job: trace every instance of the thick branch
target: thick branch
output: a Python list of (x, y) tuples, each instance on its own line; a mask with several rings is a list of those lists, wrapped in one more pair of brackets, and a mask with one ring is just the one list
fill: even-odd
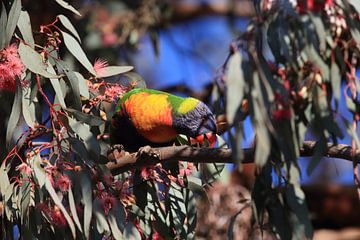
[[(161, 162), (167, 162), (184, 161), (198, 163), (233, 163), (232, 154), (231, 149), (217, 148), (198, 148), (185, 145), (181, 146), (173, 146), (157, 148), (152, 148), (148, 154), (142, 154), (141, 156), (137, 153), (132, 153), (132, 154), (121, 152), (121, 153), (116, 150), (108, 156), (110, 161), (106, 164), (113, 174), (118, 174), (129, 170), (136, 169), (147, 166), (151, 166)], [(329, 157), (343, 159), (360, 163), (360, 150), (357, 150), (354, 156), (352, 156), (351, 146), (343, 144), (333, 145), (335, 144), (328, 143), (328, 148), (323, 157)], [(300, 156), (305, 157), (314, 155), (316, 141), (305, 141), (300, 151)], [(254, 159), (254, 148), (243, 149), (244, 153), (244, 158), (242, 163), (253, 163)]]

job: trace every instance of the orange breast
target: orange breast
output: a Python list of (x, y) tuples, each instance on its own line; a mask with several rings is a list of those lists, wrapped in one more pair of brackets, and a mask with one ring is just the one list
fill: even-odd
[(141, 92), (131, 96), (125, 101), (124, 105), (127, 112), (133, 124), (139, 133), (147, 139), (152, 142), (157, 143), (163, 143), (168, 142), (172, 140), (176, 137), (177, 133), (172, 127), (172, 110), (171, 106), (167, 100), (168, 95), (162, 94), (150, 94), (145, 92)]

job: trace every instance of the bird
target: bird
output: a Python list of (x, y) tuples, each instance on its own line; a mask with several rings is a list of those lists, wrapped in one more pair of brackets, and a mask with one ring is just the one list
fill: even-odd
[(145, 146), (155, 147), (170, 146), (175, 143), (178, 135), (181, 134), (191, 138), (195, 138), (209, 133), (216, 136), (217, 127), (214, 115), (206, 104), (196, 98), (188, 97), (181, 97), (165, 92), (157, 90), (145, 88), (134, 88), (126, 93), (120, 98), (116, 107), (110, 123), (110, 143), (113, 145), (122, 145), (126, 152), (134, 152)]

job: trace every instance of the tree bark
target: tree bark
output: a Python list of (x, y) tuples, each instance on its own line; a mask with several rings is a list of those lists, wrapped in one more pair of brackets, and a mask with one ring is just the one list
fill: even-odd
[[(150, 148), (145, 151), (140, 151), (135, 153), (121, 152), (115, 150), (108, 155), (109, 162), (106, 165), (114, 175), (130, 170), (137, 169), (147, 166), (152, 166), (158, 163), (181, 161), (184, 161), (196, 163), (233, 163), (232, 153), (231, 149), (219, 148), (201, 148), (184, 145), (180, 146), (173, 146), (157, 148)], [(335, 145), (329, 142), (327, 150), (323, 155), (324, 157), (344, 159), (350, 161), (360, 162), (360, 150), (357, 150), (355, 154), (352, 154), (351, 146), (343, 144)], [(308, 157), (314, 154), (316, 143), (315, 141), (305, 141), (303, 145), (300, 149), (300, 157)], [(241, 163), (253, 163), (255, 150), (254, 148), (243, 149), (244, 157)]]

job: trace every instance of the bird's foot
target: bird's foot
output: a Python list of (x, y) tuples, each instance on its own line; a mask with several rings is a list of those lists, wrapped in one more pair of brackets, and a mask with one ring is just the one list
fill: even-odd
[(107, 152), (108, 159), (115, 161), (119, 158), (123, 157), (125, 154), (124, 146), (120, 144), (114, 144), (113, 146), (112, 144)]
[(139, 148), (138, 152), (137, 152), (136, 156), (142, 158), (147, 158), (160, 159), (160, 154), (159, 152), (154, 150), (154, 149), (147, 145), (148, 146), (146, 146)]

